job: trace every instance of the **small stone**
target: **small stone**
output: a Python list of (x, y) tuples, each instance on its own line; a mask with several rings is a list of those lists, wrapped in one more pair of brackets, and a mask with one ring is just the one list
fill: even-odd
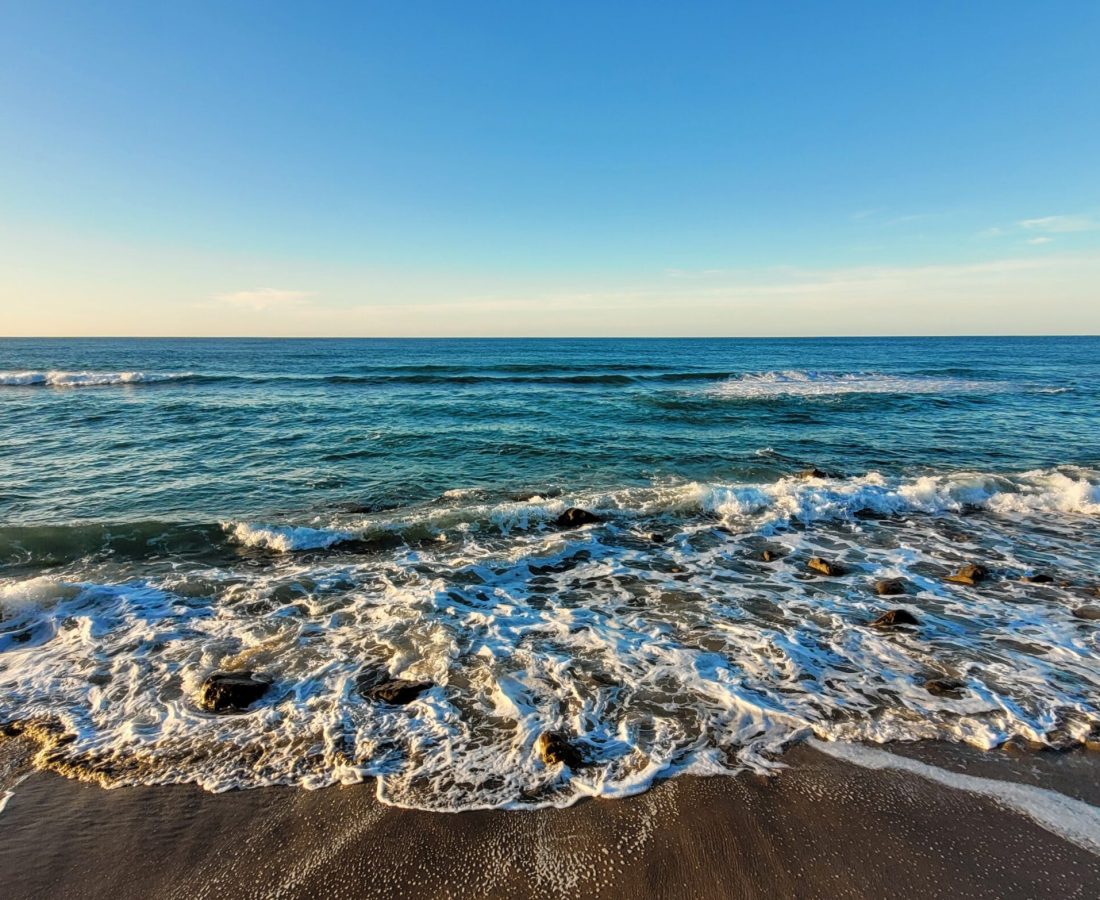
[(559, 528), (571, 528), (578, 527), (589, 524), (594, 524), (602, 521), (601, 517), (587, 510), (575, 507), (569, 507), (555, 519), (554, 525)]
[(964, 684), (957, 680), (949, 678), (934, 678), (925, 681), (924, 686), (929, 693), (935, 696), (941, 696), (953, 699), (957, 699), (961, 697)]
[(264, 696), (271, 684), (271, 680), (263, 676), (258, 676), (249, 671), (228, 673), (213, 673), (204, 681), (200, 690), (199, 705), (204, 710), (217, 713), (242, 711)]
[(431, 682), (417, 682), (400, 679), (393, 679), (367, 686), (360, 683), (359, 689), (362, 696), (369, 700), (394, 705), (407, 705), (433, 686)]
[(567, 737), (559, 733), (551, 732), (544, 732), (539, 737), (535, 746), (536, 751), (546, 765), (562, 764), (572, 769), (580, 767), (583, 763), (583, 756), (570, 742)]
[(808, 567), (814, 571), (827, 576), (839, 576), (845, 574), (844, 568), (837, 563), (814, 556), (808, 562)]
[(884, 628), (891, 628), (899, 626), (916, 626), (920, 624), (918, 619), (912, 614), (906, 610), (898, 608), (885, 612), (870, 623), (871, 627)]
[(1042, 584), (1049, 584), (1053, 582), (1053, 578), (1049, 575), (1045, 573), (1038, 573), (1031, 575), (1022, 577), (1020, 580), (1025, 583)]
[(985, 580), (988, 576), (988, 572), (986, 568), (977, 564), (970, 564), (961, 568), (951, 575), (947, 576), (946, 581), (964, 585), (973, 586)]
[(906, 593), (906, 582), (902, 579), (896, 578), (878, 580), (874, 585), (876, 593), (880, 596), (888, 596), (901, 595)]
[(1072, 615), (1079, 619), (1092, 621), (1096, 620), (1100, 620), (1100, 607), (1093, 605), (1084, 605), (1073, 610)]

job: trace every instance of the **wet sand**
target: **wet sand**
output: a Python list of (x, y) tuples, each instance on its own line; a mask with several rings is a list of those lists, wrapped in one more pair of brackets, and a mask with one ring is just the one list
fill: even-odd
[(1100, 753), (988, 753), (930, 744), (895, 748), (904, 759), (962, 775), (967, 785), (1011, 782), (1059, 791), (1038, 799), (1069, 797), (1087, 826), (1068, 838), (993, 796), (941, 783), (917, 773), (852, 764), (803, 744), (786, 756), (789, 767), (775, 777), (676, 778), (628, 800), (591, 800), (563, 810), (425, 813), (380, 805), (370, 784), (316, 791), (272, 788), (213, 795), (189, 786), (106, 789), (41, 772), (25, 772), (26, 752), (19, 741), (6, 741), (0, 753), (0, 795), (23, 775), (0, 818), (0, 875), (6, 900), (23, 898), (496, 897), (990, 897), (1100, 897), (1100, 863), (1090, 811), (1100, 803)]

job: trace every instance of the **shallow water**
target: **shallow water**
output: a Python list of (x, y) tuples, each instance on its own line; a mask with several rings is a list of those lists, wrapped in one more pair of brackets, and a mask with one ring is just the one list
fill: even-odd
[[(213, 789), (285, 782), (309, 787), (379, 775), (379, 794), (391, 803), (437, 809), (568, 803), (580, 796), (630, 794), (669, 774), (769, 767), (780, 748), (804, 735), (877, 740), (944, 738), (990, 747), (1014, 736), (1056, 746), (1082, 739), (1100, 727), (1100, 626), (1070, 613), (1100, 598), (1100, 338), (625, 341), (0, 341), (0, 721), (31, 723), (49, 736), (40, 763), (111, 783), (194, 781)], [(268, 694), (243, 715), (207, 715), (194, 702), (201, 681), (214, 670), (253, 670), (274, 679)], [(372, 703), (357, 691), (361, 675), (382, 672), (435, 685), (407, 707)], [(575, 771), (541, 763), (534, 742), (548, 728), (570, 735), (589, 763)], [(866, 626), (881, 611), (899, 606), (918, 616), (919, 628), (886, 631)], [(991, 569), (990, 581), (973, 587), (945, 583), (944, 575), (973, 560)], [(562, 531), (552, 519), (573, 504), (601, 513), (599, 524)], [(814, 554), (843, 563), (845, 576), (820, 578), (806, 567)], [(887, 576), (907, 579), (906, 596), (877, 597), (872, 583)], [(923, 685), (930, 676), (961, 681), (957, 696), (932, 696)], [(1020, 582), (1037, 571), (1054, 575), (1051, 585)], [(797, 477), (809, 465), (828, 477)]]

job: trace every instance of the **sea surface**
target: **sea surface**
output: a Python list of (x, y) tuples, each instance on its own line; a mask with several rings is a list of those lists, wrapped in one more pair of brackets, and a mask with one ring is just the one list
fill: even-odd
[[(789, 744), (807, 738), (881, 742), (935, 738), (992, 748), (1010, 739), (1063, 748), (1100, 732), (1100, 622), (1082, 617), (1100, 601), (1100, 337), (756, 340), (0, 340), (0, 722), (39, 736), (38, 765), (110, 785), (193, 782), (214, 790), (284, 783), (308, 788), (373, 779), (387, 803), (436, 810), (569, 804), (582, 796), (623, 796), (681, 772), (769, 771)], [(199, 704), (203, 681), (216, 672), (251, 672), (271, 683), (264, 696), (242, 712), (206, 713)], [(388, 677), (423, 683), (420, 695), (402, 704), (370, 699), (368, 687)], [(544, 761), (537, 746), (543, 732), (557, 733), (583, 760), (573, 766)], [(887, 630), (868, 624), (887, 609), (906, 609), (920, 624)], [(971, 587), (945, 578), (969, 562), (988, 568), (988, 578)], [(601, 521), (573, 528), (554, 523), (569, 506), (592, 511)], [(874, 583), (903, 578), (904, 595), (878, 596)], [(833, 577), (808, 568), (815, 555), (843, 568)], [(947, 692), (927, 689), (930, 678), (957, 682)]]

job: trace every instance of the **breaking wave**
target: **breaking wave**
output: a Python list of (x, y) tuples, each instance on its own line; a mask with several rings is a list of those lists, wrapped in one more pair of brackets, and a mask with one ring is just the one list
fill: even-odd
[(708, 389), (713, 395), (728, 398), (755, 398), (779, 396), (799, 396), (808, 397), (847, 394), (937, 394), (997, 392), (1016, 389), (1014, 385), (1006, 382), (928, 375), (895, 375), (870, 372), (841, 374), (792, 370), (747, 374), (732, 377)]
[(151, 384), (185, 380), (194, 377), (192, 373), (148, 373), (133, 371), (114, 372), (68, 371), (49, 370), (51, 371), (0, 371), (0, 386), (9, 387), (49, 387), (62, 388), (95, 387), (123, 385)]
[[(671, 775), (772, 769), (784, 746), (803, 738), (883, 741), (933, 738), (993, 747), (1013, 737), (1057, 747), (1084, 740), (1100, 729), (1100, 630), (1072, 612), (1093, 595), (1099, 554), (1100, 471), (1068, 467), (1011, 474), (953, 472), (910, 477), (788, 477), (757, 484), (681, 482), (515, 500), (467, 487), (419, 505), (364, 514), (331, 512), (305, 522), (127, 523), (0, 529), (0, 721), (18, 723), (40, 739), (39, 765), (108, 785), (194, 782), (214, 791), (279, 783), (312, 788), (373, 778), (385, 803), (437, 810), (565, 805), (585, 796), (624, 796)], [(272, 681), (267, 694), (241, 714), (211, 715), (196, 703), (204, 679), (214, 671), (256, 672)], [(371, 699), (361, 687), (383, 677), (421, 683), (421, 693), (403, 705)], [(538, 737), (548, 730), (563, 734), (583, 760), (572, 768), (540, 758)], [(581, 528), (558, 528), (553, 520), (570, 504), (596, 510), (603, 521)], [(989, 568), (989, 582), (971, 587), (948, 583), (944, 576), (973, 560)], [(867, 627), (889, 608), (905, 608), (920, 624), (900, 631)], [(819, 578), (806, 565), (813, 555), (839, 562), (845, 574)], [(904, 594), (880, 598), (872, 585), (879, 578), (903, 579)], [(958, 685), (938, 695), (924, 686), (935, 677)], [(1055, 575), (1045, 584), (1020, 580), (1038, 572)], [(387, 534), (394, 543), (360, 543)]]

